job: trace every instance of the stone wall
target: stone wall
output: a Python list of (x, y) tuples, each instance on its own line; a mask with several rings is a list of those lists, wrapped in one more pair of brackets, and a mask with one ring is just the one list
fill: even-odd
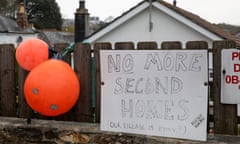
[(182, 144), (191, 143), (198, 144), (202, 143), (211, 144), (223, 143), (240, 144), (240, 137), (234, 136), (208, 135), (208, 139), (207, 142), (189, 141), (178, 139), (167, 138), (146, 136), (140, 135), (133, 135), (118, 133), (103, 132), (99, 130), (99, 124), (85, 123), (68, 122), (45, 120), (31, 120), (31, 124), (28, 124), (26, 119), (4, 117), (0, 117), (0, 143), (13, 144), (75, 144)]

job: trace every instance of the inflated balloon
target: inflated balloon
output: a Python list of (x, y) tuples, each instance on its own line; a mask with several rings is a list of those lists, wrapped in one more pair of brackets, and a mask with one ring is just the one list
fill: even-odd
[(44, 61), (48, 60), (49, 55), (48, 52), (48, 44), (41, 40), (36, 38), (31, 38), (33, 39), (29, 39), (22, 42), (20, 44), (16, 50), (16, 59), (19, 65), (24, 69), (29, 71), (31, 70), (39, 64)]
[(24, 92), (26, 100), (29, 106), (34, 110), (45, 116), (56, 116), (64, 113), (70, 110), (75, 104), (78, 98), (80, 90), (80, 86), (79, 81), (75, 73), (69, 65), (62, 60), (50, 59), (40, 64), (31, 71), (30, 72), (25, 81), (24, 88)]

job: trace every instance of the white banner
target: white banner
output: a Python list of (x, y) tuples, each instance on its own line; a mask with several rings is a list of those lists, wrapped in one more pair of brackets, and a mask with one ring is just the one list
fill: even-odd
[(138, 134), (159, 136), (179, 138), (198, 140), (206, 141), (207, 131), (207, 117), (208, 95), (208, 87), (206, 84), (208, 81), (208, 55), (207, 50), (100, 50), (101, 78), (102, 83), (101, 90), (101, 130), (107, 131), (122, 132)]

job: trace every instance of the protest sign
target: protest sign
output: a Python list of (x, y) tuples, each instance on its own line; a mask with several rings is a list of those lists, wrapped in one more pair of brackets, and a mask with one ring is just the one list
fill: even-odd
[(100, 50), (101, 79), (101, 125), (100, 123), (101, 130), (107, 131), (122, 132), (138, 134), (159, 136), (199, 140), (205, 141), (207, 133), (207, 117), (208, 95), (208, 88), (207, 84), (208, 80), (208, 55), (207, 50)]

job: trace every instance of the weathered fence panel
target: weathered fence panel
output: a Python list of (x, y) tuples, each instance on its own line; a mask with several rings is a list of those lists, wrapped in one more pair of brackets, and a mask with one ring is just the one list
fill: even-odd
[(214, 101), (214, 132), (218, 134), (222, 134), (237, 135), (237, 122), (238, 124), (237, 117), (237, 105), (229, 104), (222, 104), (220, 103), (221, 91), (221, 50), (224, 48), (234, 48), (236, 47), (236, 43), (232, 41), (215, 41), (213, 44), (213, 63), (214, 67), (213, 72), (213, 81)]
[(91, 73), (92, 65), (91, 51), (91, 47), (90, 45), (78, 43), (75, 47), (74, 52), (74, 70), (76, 73), (79, 79), (80, 85), (80, 92), (79, 99), (75, 106), (75, 111), (76, 111), (75, 115), (76, 121), (87, 122), (93, 122), (92, 103), (91, 105), (92, 99), (92, 77)]
[(158, 48), (157, 43), (155, 42), (139, 42), (137, 45), (137, 49), (140, 50), (154, 50)]
[[(75, 115), (74, 117), (75, 112), (73, 107), (71, 110), (66, 113), (59, 116), (53, 117), (47, 117), (39, 114), (35, 114), (33, 118), (36, 117), (36, 118), (45, 119), (52, 119), (56, 120), (69, 121), (75, 121)], [(63, 43), (59, 44), (55, 44), (53, 48), (53, 50), (57, 52), (61, 55), (62, 55), (65, 50), (69, 45), (68, 43)], [(67, 53), (63, 58), (64, 61), (70, 65), (71, 65), (72, 62), (71, 53)]]
[(182, 49), (182, 45), (181, 42), (177, 41), (173, 42), (162, 42), (161, 47), (161, 49), (166, 50), (167, 50), (174, 49), (172, 50), (177, 49)]
[[(65, 48), (67, 48), (69, 44), (67, 43), (64, 43), (60, 44), (55, 44), (53, 48), (53, 50), (61, 54), (65, 51)], [(69, 64), (71, 64), (72, 60), (71, 58), (71, 54), (69, 53), (65, 56), (64, 56), (63, 60)]]
[(134, 49), (134, 43), (132, 42), (116, 42), (114, 48), (114, 49), (119, 50), (125, 50)]
[(208, 43), (205, 41), (191, 41), (186, 43), (186, 48), (189, 49), (208, 49)]
[(6, 116), (16, 116), (16, 92), (15, 81), (16, 83), (15, 76), (15, 60), (14, 58), (15, 54), (15, 50), (13, 45), (1, 45), (0, 48), (0, 83), (1, 83), (0, 87), (1, 105), (1, 115)]

